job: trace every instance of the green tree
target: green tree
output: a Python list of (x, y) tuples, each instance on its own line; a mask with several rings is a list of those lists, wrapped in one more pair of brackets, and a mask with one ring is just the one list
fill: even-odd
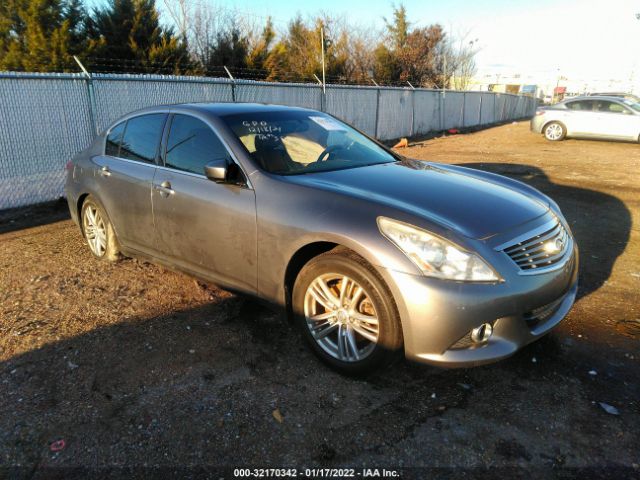
[(411, 23), (408, 19), (406, 9), (402, 3), (401, 5), (393, 10), (393, 19), (390, 23), (386, 18), (383, 18), (393, 50), (398, 50), (403, 49), (406, 45), (409, 34)]
[(249, 48), (249, 52), (246, 63), (249, 68), (260, 70), (265, 70), (267, 67), (266, 63), (274, 40), (276, 35), (271, 17), (267, 17), (267, 22), (260, 36), (254, 44)]
[(154, 0), (110, 0), (106, 7), (94, 10), (92, 19), (88, 22), (87, 31), (89, 38), (88, 54), (99, 64), (105, 63), (110, 71), (121, 72), (142, 71), (150, 73), (180, 73), (187, 69), (189, 60), (185, 41), (175, 36), (173, 30), (160, 25), (159, 14)]
[(324, 27), (325, 53), (325, 74), (330, 77), (344, 77), (347, 58), (346, 37), (334, 35), (333, 22), (330, 18), (317, 18), (308, 26), (299, 15), (291, 22), (285, 35), (271, 50), (265, 63), (269, 71), (269, 80), (297, 80), (314, 81), (314, 74), (318, 76), (322, 75), (321, 31)]
[(400, 71), (397, 59), (388, 47), (381, 42), (376, 48), (374, 52), (374, 58), (373, 75), (377, 82), (384, 83), (392, 83), (398, 81)]
[(438, 86), (442, 84), (443, 47), (446, 43), (444, 30), (437, 24), (422, 28), (412, 28), (405, 8), (402, 4), (393, 10), (393, 17), (392, 21), (385, 20), (387, 35), (385, 41), (379, 43), (374, 52), (374, 77), (380, 82), (391, 83), (411, 81), (421, 86)]
[(0, 5), (0, 68), (11, 70), (44, 71), (63, 71), (73, 67), (71, 56), (82, 49), (81, 40), (79, 32), (82, 27), (82, 9), (79, 3), (60, 0), (8, 0)]
[(240, 30), (234, 26), (229, 31), (217, 33), (216, 43), (210, 47), (208, 58), (209, 65), (206, 65), (207, 69), (218, 66), (226, 66), (229, 68), (247, 68), (248, 43), (247, 38), (241, 35)]

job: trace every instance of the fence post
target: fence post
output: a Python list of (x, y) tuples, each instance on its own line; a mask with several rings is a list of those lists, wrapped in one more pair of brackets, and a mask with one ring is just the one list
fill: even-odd
[(411, 88), (411, 100), (412, 104), (411, 119), (411, 124), (409, 137), (413, 137), (415, 132), (414, 124), (415, 120), (415, 88), (408, 80), (407, 82)]
[(314, 73), (313, 75), (316, 80), (318, 83), (321, 90), (320, 95), (320, 110), (324, 112), (325, 111), (326, 103), (326, 91), (323, 87), (322, 81), (320, 80), (318, 76)]
[(236, 101), (235, 84), (235, 80), (226, 66), (223, 66), (224, 69), (229, 77), (231, 81), (232, 95), (232, 102), (235, 103)]
[(478, 122), (478, 126), (481, 126), (482, 124), (482, 112), (483, 98), (483, 94), (479, 92), (477, 93), (479, 96), (480, 102), (479, 109)]
[(92, 78), (91, 74), (88, 72), (77, 56), (74, 55), (73, 57), (76, 62), (79, 66), (83, 72), (86, 78), (86, 82), (89, 100), (89, 115), (93, 131), (94, 131), (97, 136), (99, 133), (96, 118), (96, 108), (95, 97)]
[(462, 124), (461, 128), (464, 128), (465, 126), (465, 117), (466, 111), (465, 113), (466, 107), (466, 92), (463, 92), (463, 96), (462, 113)]
[(379, 85), (378, 87), (377, 85), (376, 92), (377, 96), (376, 101), (375, 125), (375, 139), (379, 139), (378, 135), (379, 129), (379, 124), (378, 126), (379, 121), (380, 99), (380, 94), (381, 94)]
[(445, 106), (446, 96), (446, 92), (443, 90), (440, 94), (440, 129), (442, 132), (445, 128), (446, 104)]

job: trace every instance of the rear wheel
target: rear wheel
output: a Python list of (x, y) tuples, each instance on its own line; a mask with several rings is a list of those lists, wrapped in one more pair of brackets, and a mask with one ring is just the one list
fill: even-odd
[(396, 308), (387, 287), (374, 270), (363, 259), (347, 251), (334, 250), (312, 259), (301, 271), (295, 282), (292, 301), (296, 321), (315, 354), (323, 361), (341, 373), (357, 375), (373, 371), (389, 363), (396, 357), (402, 346), (402, 333)]
[(82, 230), (91, 252), (95, 257), (111, 261), (116, 261), (119, 257), (119, 249), (113, 228), (103, 208), (89, 195), (83, 203), (81, 211), (82, 225)]
[(551, 122), (545, 126), (544, 131), (544, 135), (547, 140), (552, 141), (559, 141), (563, 140), (566, 136), (566, 131), (565, 126), (558, 122)]

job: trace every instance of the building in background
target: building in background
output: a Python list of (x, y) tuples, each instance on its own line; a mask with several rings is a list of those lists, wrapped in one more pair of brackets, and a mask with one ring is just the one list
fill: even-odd
[(633, 78), (608, 78), (604, 76), (600, 78), (584, 78), (562, 74), (561, 72), (531, 72), (525, 74), (511, 71), (507, 68), (501, 67), (479, 71), (469, 83), (469, 90), (490, 91), (504, 93), (519, 93), (533, 96), (546, 103), (551, 103), (555, 101), (560, 101), (565, 98), (596, 92), (617, 92), (640, 93), (640, 85), (636, 85)]

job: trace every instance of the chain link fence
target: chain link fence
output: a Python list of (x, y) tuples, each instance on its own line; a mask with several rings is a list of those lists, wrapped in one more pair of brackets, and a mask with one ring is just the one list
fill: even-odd
[(325, 92), (319, 84), (290, 84), (216, 78), (149, 75), (132, 75), (98, 74), (88, 77), (82, 74), (68, 74), (0, 73), (0, 209), (29, 205), (58, 198), (64, 195), (64, 165), (74, 154), (89, 145), (96, 132), (102, 131), (124, 114), (143, 107), (183, 102), (260, 102), (304, 107), (325, 111), (382, 140), (422, 135), (435, 131), (492, 124), (532, 116), (535, 109), (535, 99), (517, 95), (480, 92), (459, 92), (387, 87), (349, 86), (327, 85)]

